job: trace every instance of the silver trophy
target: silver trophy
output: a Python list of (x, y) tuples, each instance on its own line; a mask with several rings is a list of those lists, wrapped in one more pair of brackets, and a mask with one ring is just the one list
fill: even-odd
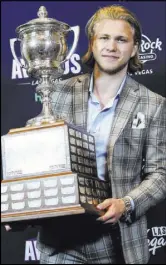
[[(21, 44), (20, 51), (21, 49), (21, 54), (25, 62), (25, 65), (22, 65), (18, 59), (15, 52), (14, 41), (11, 45), (11, 50), (14, 58), (19, 65), (27, 70), (27, 74), (32, 77), (38, 79), (38, 85), (36, 88), (36, 92), (40, 94), (41, 96), (43, 107), (41, 113), (36, 117), (27, 121), (26, 126), (37, 126), (48, 123), (52, 123), (56, 122), (56, 115), (54, 116), (51, 108), (50, 97), (55, 88), (55, 84), (54, 83), (56, 79), (63, 75), (65, 63), (71, 56), (74, 52), (76, 48), (78, 42), (79, 34), (79, 26), (70, 27), (68, 24), (64, 23), (52, 18), (47, 17), (48, 13), (45, 7), (41, 6), (37, 14), (38, 14), (39, 18), (31, 20), (31, 21), (16, 28), (16, 31), (19, 37)], [(74, 42), (69, 52), (68, 49), (66, 38), (70, 31), (74, 31)]]

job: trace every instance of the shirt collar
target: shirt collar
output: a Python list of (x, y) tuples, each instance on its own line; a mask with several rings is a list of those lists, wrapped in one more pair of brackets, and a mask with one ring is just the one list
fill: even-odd
[[(124, 79), (123, 79), (121, 84), (119, 88), (115, 97), (116, 98), (121, 92), (123, 88), (124, 84), (126, 80), (127, 75), (125, 75)], [(90, 81), (89, 90), (90, 94), (94, 93), (93, 92), (93, 74), (92, 72)]]

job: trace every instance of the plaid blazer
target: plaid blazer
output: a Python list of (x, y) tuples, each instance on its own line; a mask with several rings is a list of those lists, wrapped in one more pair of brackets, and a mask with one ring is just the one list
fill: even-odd
[[(147, 210), (158, 203), (166, 197), (166, 104), (166, 100), (161, 96), (151, 91), (128, 76), (121, 94), (116, 108), (113, 122), (110, 134), (108, 150), (108, 165), (109, 177), (111, 184), (113, 198), (120, 198), (128, 194), (133, 198), (135, 205), (135, 210), (132, 216), (130, 223), (119, 221), (124, 259), (127, 264), (147, 264), (149, 257), (149, 253), (147, 235), (147, 225), (146, 214)], [(90, 74), (86, 74), (61, 81), (56, 84), (56, 90), (52, 96), (52, 104), (54, 112), (58, 117), (86, 129), (87, 123), (87, 117), (89, 90)], [(134, 119), (138, 113), (143, 113), (145, 118), (145, 124), (144, 128), (132, 128), (132, 124)], [(40, 251), (50, 253), (54, 250), (38, 240), (37, 245)]]

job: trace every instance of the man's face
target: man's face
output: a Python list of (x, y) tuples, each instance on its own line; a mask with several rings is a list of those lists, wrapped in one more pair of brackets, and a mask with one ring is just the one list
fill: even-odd
[(96, 62), (100, 70), (109, 74), (114, 74), (120, 71), (125, 68), (127, 72), (128, 63), (130, 58), (134, 56), (138, 48), (137, 45), (134, 45), (134, 30), (127, 21), (119, 20), (103, 19), (95, 25), (94, 32), (94, 36), (92, 42), (92, 51)]

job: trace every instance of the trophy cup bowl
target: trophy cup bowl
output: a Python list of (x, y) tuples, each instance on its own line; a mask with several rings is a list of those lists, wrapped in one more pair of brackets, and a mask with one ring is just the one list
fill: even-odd
[[(54, 123), (57, 119), (55, 114), (54, 116), (51, 108), (50, 97), (55, 88), (54, 81), (58, 78), (63, 75), (65, 63), (71, 56), (74, 52), (78, 42), (79, 34), (79, 26), (71, 27), (67, 24), (51, 18), (47, 18), (48, 13), (45, 7), (41, 6), (37, 14), (38, 14), (39, 18), (31, 20), (31, 21), (16, 28), (16, 32), (20, 38), (18, 39), (21, 43), (20, 48), (21, 54), (25, 62), (25, 66), (21, 64), (16, 55), (14, 47), (14, 43), (12, 43), (11, 48), (12, 53), (14, 58), (19, 65), (27, 70), (27, 74), (32, 77), (38, 79), (38, 85), (36, 88), (36, 92), (41, 95), (41, 100), (43, 105), (42, 111), (38, 116), (27, 121), (26, 126), (39, 126), (43, 124)], [(68, 53), (67, 39), (66, 41), (67, 36), (70, 31), (74, 31), (74, 38), (73, 45)]]

